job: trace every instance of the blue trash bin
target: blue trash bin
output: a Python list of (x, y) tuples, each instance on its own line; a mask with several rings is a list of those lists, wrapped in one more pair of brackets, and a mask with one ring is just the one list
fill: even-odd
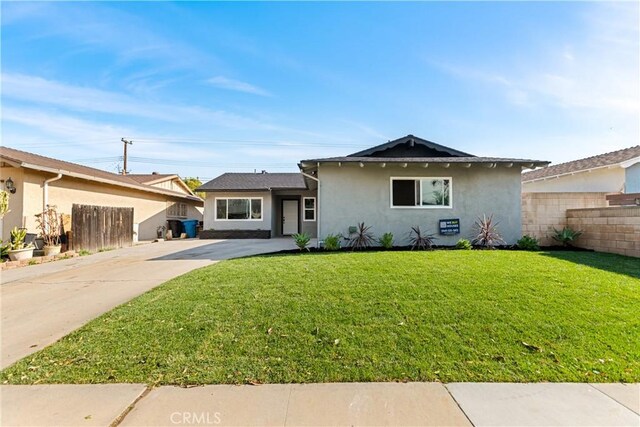
[(197, 220), (182, 220), (182, 222), (187, 238), (195, 238), (196, 236), (196, 228), (199, 221)]

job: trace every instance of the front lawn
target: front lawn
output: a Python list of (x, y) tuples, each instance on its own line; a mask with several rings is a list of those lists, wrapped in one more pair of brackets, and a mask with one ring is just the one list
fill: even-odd
[(183, 275), (104, 315), (47, 348), (1, 372), (2, 382), (25, 384), (131, 382), (157, 384), (260, 383), (363, 381), (541, 381), (640, 382), (640, 262), (636, 259), (607, 254), (582, 252), (437, 251), (429, 252), (375, 252), (266, 256), (227, 261)]

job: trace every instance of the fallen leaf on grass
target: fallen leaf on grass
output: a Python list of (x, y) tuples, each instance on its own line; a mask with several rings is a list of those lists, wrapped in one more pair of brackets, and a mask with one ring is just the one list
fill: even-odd
[(523, 345), (528, 349), (532, 351), (540, 351), (542, 350), (538, 347), (534, 345), (526, 343), (527, 342), (522, 341), (522, 345)]

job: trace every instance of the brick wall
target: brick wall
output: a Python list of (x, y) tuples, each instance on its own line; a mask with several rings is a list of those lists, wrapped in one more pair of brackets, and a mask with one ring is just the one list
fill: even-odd
[(541, 245), (553, 245), (558, 244), (549, 237), (553, 234), (553, 227), (560, 229), (567, 225), (567, 218), (566, 213), (567, 209), (583, 208), (604, 207), (608, 206), (606, 198), (607, 193), (599, 192), (582, 193), (572, 192), (560, 192), (556, 193), (548, 192), (542, 193), (522, 192), (522, 233), (538, 238)]
[(567, 217), (568, 225), (575, 230), (584, 231), (576, 242), (576, 246), (592, 249), (596, 251), (616, 253), (629, 256), (640, 257), (640, 206), (626, 206), (622, 207), (595, 208), (589, 209), (567, 209)]

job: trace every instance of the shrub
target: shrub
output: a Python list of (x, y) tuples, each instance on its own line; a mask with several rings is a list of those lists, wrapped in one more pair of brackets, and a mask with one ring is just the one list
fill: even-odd
[(80, 249), (78, 253), (80, 257), (81, 256), (86, 256), (91, 255), (91, 252), (89, 250), (85, 249)]
[(27, 245), (25, 245), (25, 241), (27, 230), (23, 228), (14, 227), (10, 232), (11, 238), (11, 250), (18, 250), (27, 248)]
[(580, 231), (574, 230), (569, 227), (565, 227), (561, 230), (553, 229), (555, 233), (551, 236), (554, 240), (560, 242), (563, 246), (567, 247), (572, 246), (572, 243), (583, 233)]
[(423, 233), (419, 226), (413, 226), (409, 234), (410, 245), (412, 250), (414, 249), (429, 250), (432, 248), (434, 240), (436, 239), (433, 234), (429, 234)]
[(311, 237), (306, 233), (296, 233), (298, 234), (293, 234), (292, 237), (297, 247), (302, 251), (306, 249), (307, 251), (309, 250), (308, 246), (311, 239)]
[(11, 248), (11, 243), (9, 242), (0, 242), (0, 259), (4, 259), (4, 258), (8, 257), (8, 252)]
[(538, 251), (540, 248), (538, 239), (534, 237), (528, 235), (524, 235), (523, 237), (518, 240), (516, 246), (520, 249), (530, 251)]
[(349, 237), (348, 246), (352, 248), (352, 250), (360, 249), (364, 249), (370, 247), (374, 243), (375, 239), (372, 233), (370, 232), (371, 226), (365, 226), (364, 222), (357, 224), (355, 232), (351, 233)]
[(393, 247), (394, 241), (394, 237), (392, 233), (388, 232), (382, 235), (378, 240), (378, 241), (382, 247), (386, 249), (390, 249)]
[(459, 239), (456, 244), (455, 247), (457, 249), (467, 250), (471, 250), (472, 249), (472, 245), (470, 241), (466, 239)]
[(473, 242), (473, 244), (486, 248), (492, 248), (498, 245), (505, 243), (497, 229), (498, 222), (494, 221), (492, 213), (488, 218), (485, 214), (482, 218), (477, 219), (474, 225), (477, 234)]
[(325, 237), (324, 242), (324, 249), (328, 251), (336, 251), (340, 249), (341, 245), (341, 241), (342, 235), (338, 234), (330, 234)]

